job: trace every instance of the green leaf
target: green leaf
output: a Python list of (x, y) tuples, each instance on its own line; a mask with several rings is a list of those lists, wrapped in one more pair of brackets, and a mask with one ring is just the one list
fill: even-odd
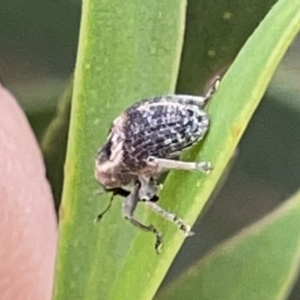
[[(300, 2), (295, 0), (281, 0), (271, 10), (254, 33), (249, 39), (239, 54), (236, 60), (222, 81), (219, 89), (209, 105), (208, 109), (212, 122), (209, 133), (201, 149), (201, 158), (212, 162), (215, 168), (209, 176), (183, 172), (173, 172), (169, 175), (161, 196), (162, 200), (172, 206), (173, 211), (175, 206), (179, 207), (189, 220), (194, 221), (224, 170), (238, 142), (258, 104), (278, 64), (291, 42), (298, 32), (300, 27)], [(185, 159), (194, 159), (199, 149), (198, 145), (185, 155)], [(172, 191), (172, 197), (167, 195)]]
[(239, 234), (218, 247), (201, 261), (192, 267), (177, 280), (161, 291), (155, 299), (167, 299), (174, 300), (178, 299), (233, 300), (237, 299), (250, 300), (263, 300), (286, 299), (297, 276), (300, 264), (300, 191), (293, 198), (259, 222), (245, 229)]
[[(115, 201), (113, 207), (100, 224), (95, 224), (94, 220), (97, 215), (107, 204), (110, 195), (95, 196), (94, 192), (98, 187), (94, 178), (94, 158), (99, 146), (103, 144), (112, 120), (128, 106), (138, 99), (155, 95), (173, 92), (177, 77), (183, 37), (185, 10), (186, 1), (180, 0), (131, 1), (113, 0), (106, 1), (88, 0), (83, 2), (83, 7), (79, 46), (75, 76), (68, 147), (65, 169), (65, 179), (62, 205), (60, 211), (59, 241), (54, 293), (54, 299), (114, 299), (114, 292), (125, 293), (123, 299), (145, 298), (139, 295), (154, 294), (160, 282), (160, 277), (149, 286), (136, 284), (135, 288), (128, 290), (126, 281), (119, 283), (119, 276), (127, 261), (127, 253), (131, 251), (133, 243), (139, 232), (123, 220), (120, 208), (121, 202)], [(152, 236), (146, 235), (149, 239), (145, 246), (151, 249), (151, 256), (157, 259), (152, 247)], [(137, 264), (132, 271), (141, 277), (145, 275)], [(136, 246), (134, 251), (140, 251)]]
[[(254, 33), (249, 39), (224, 78), (215, 96), (209, 104), (208, 111), (211, 116), (211, 128), (201, 148), (201, 160), (207, 160), (212, 162), (214, 166), (213, 172), (208, 176), (195, 173), (179, 172), (172, 172), (168, 177), (161, 195), (161, 205), (175, 212), (191, 224), (193, 224), (207, 201), (226, 166), (261, 98), (279, 62), (298, 31), (300, 26), (300, 2), (295, 0), (281, 0), (271, 10)], [(179, 233), (175, 235), (175, 229), (165, 222), (159, 223), (156, 219), (155, 224), (159, 224), (158, 228), (164, 228), (165, 238), (165, 250), (156, 266), (156, 273), (163, 277), (163, 269), (167, 261), (171, 261), (178, 250), (182, 239)], [(183, 157), (187, 160), (200, 160), (198, 145)]]

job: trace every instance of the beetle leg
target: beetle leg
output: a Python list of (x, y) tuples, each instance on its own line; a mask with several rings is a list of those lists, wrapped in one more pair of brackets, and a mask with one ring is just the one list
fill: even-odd
[(198, 171), (205, 172), (203, 173), (209, 174), (212, 169), (212, 166), (210, 162), (187, 162), (168, 159), (165, 159), (153, 157), (149, 156), (147, 160), (148, 165), (151, 167), (157, 168), (159, 172), (171, 170), (175, 169), (179, 170)]
[(160, 253), (162, 246), (162, 234), (152, 225), (145, 225), (136, 220), (133, 215), (139, 200), (138, 194), (140, 186), (139, 184), (136, 184), (133, 191), (132, 192), (128, 197), (126, 197), (123, 203), (123, 214), (124, 218), (130, 222), (130, 223), (136, 227), (148, 232), (152, 232), (155, 234), (156, 238), (155, 249), (157, 253)]
[(109, 203), (105, 209), (99, 214), (98, 215), (96, 219), (95, 218), (95, 222), (100, 222), (100, 221), (104, 215), (110, 208), (112, 204), (115, 194), (113, 193), (112, 193)]
[(164, 218), (176, 224), (179, 228), (179, 229), (183, 231), (185, 236), (193, 236), (194, 234), (195, 233), (191, 231), (191, 227), (189, 225), (185, 224), (185, 222), (174, 214), (174, 213), (168, 211), (163, 208), (156, 203), (149, 201), (144, 201), (145, 204), (152, 210), (156, 213), (160, 215)]
[(155, 202), (158, 198), (159, 193), (162, 188), (162, 184), (157, 184), (157, 182), (153, 177), (139, 176), (140, 186), (138, 193), (138, 198), (142, 200), (146, 200)]
[(211, 84), (209, 89), (205, 95), (205, 101), (206, 103), (208, 99), (209, 100), (216, 91), (218, 88), (221, 81), (221, 77), (220, 76), (216, 76), (213, 80), (212, 84)]

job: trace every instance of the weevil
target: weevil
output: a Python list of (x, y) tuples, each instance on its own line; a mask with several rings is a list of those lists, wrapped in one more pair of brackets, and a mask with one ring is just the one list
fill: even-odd
[[(178, 95), (168, 95), (155, 97), (142, 100), (129, 107), (114, 120), (109, 131), (106, 143), (98, 152), (95, 159), (95, 177), (105, 190), (112, 193), (112, 197), (106, 211), (110, 206), (114, 196), (119, 195), (124, 196), (123, 207), (123, 216), (133, 225), (146, 231), (153, 232), (156, 236), (155, 248), (158, 253), (162, 245), (162, 234), (152, 225), (145, 225), (134, 218), (134, 212), (139, 201), (142, 201), (152, 210), (177, 225), (184, 233), (186, 237), (194, 234), (186, 223), (171, 212), (167, 211), (158, 205), (157, 201), (160, 188), (157, 181), (160, 174), (167, 171), (174, 170), (200, 171), (208, 174), (212, 168), (211, 163), (206, 161), (200, 162), (187, 162), (179, 160), (179, 155), (204, 137), (209, 128), (209, 118), (204, 109), (207, 102), (211, 97), (219, 85), (220, 80), (218, 76), (204, 96)], [(98, 216), (98, 220), (104, 215), (102, 213)]]

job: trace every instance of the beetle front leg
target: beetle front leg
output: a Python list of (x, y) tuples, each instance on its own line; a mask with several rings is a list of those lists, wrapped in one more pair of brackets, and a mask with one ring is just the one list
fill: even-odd
[(127, 220), (134, 226), (145, 231), (154, 233), (156, 237), (155, 249), (157, 253), (161, 253), (162, 243), (162, 235), (152, 224), (148, 225), (145, 225), (136, 220), (133, 215), (139, 200), (138, 195), (138, 193), (140, 186), (139, 184), (135, 184), (134, 189), (131, 194), (127, 197), (125, 199), (123, 203), (123, 215), (126, 220)]

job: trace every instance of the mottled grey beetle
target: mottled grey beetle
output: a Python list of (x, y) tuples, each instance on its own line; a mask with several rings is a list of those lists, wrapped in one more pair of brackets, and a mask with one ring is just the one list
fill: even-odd
[[(191, 171), (195, 170), (207, 173), (211, 170), (211, 162), (185, 162), (178, 160), (181, 152), (203, 138), (209, 127), (209, 119), (204, 109), (205, 105), (215, 91), (221, 79), (217, 78), (204, 97), (185, 95), (166, 95), (143, 100), (132, 105), (113, 121), (106, 143), (97, 153), (95, 161), (95, 177), (105, 190), (114, 192), (109, 205), (105, 212), (109, 208), (114, 195), (119, 194), (125, 197), (123, 205), (123, 216), (135, 226), (147, 231), (155, 233), (156, 237), (155, 247), (158, 252), (162, 245), (162, 234), (152, 225), (145, 225), (136, 220), (133, 215), (138, 202), (143, 201), (148, 207), (168, 220), (176, 223), (186, 236), (194, 235), (188, 225), (174, 214), (163, 209), (156, 203), (160, 186), (156, 183), (158, 176), (163, 172), (174, 169), (187, 170)], [(98, 220), (102, 217), (103, 213), (98, 216)], [(131, 186), (132, 190), (127, 189)]]

